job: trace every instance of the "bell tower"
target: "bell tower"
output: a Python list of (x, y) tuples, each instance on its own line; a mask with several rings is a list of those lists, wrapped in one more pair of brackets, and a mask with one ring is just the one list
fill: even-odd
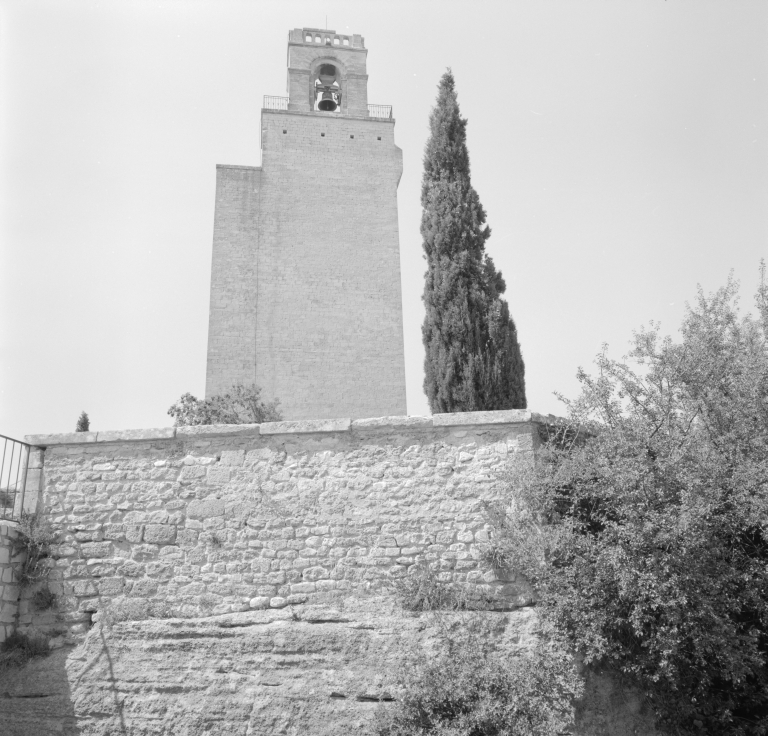
[(304, 27), (288, 32), (288, 97), (265, 96), (261, 119), (262, 166), (256, 167), (217, 165), (206, 390), (207, 397), (225, 391), (235, 383), (258, 384), (267, 400), (278, 398), (284, 419), (357, 418), (406, 414), (397, 205), (397, 188), (402, 171), (402, 152), (394, 143), (394, 121), (390, 106), (367, 104), (366, 50), (363, 37)]

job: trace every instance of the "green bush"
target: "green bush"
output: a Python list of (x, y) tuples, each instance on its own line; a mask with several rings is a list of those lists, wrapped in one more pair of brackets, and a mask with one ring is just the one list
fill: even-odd
[(47, 655), (49, 651), (47, 640), (39, 636), (33, 636), (29, 637), (19, 632), (13, 632), (0, 646), (0, 671), (10, 668), (17, 668), (24, 665), (33, 658)]
[(77, 421), (76, 426), (76, 432), (88, 432), (90, 428), (90, 422), (88, 414), (83, 410)]
[(25, 514), (21, 517), (18, 528), (19, 536), (15, 538), (13, 552), (14, 556), (24, 553), (24, 560), (17, 572), (18, 583), (23, 588), (27, 587), (46, 578), (48, 573), (47, 559), (50, 551), (50, 545), (56, 541), (56, 534), (50, 522), (45, 518), (37, 514)]
[(183, 394), (178, 401), (169, 408), (168, 413), (174, 420), (174, 426), (225, 424), (257, 424), (265, 422), (278, 421), (282, 418), (278, 410), (279, 401), (266, 402), (261, 399), (261, 390), (258, 386), (237, 384), (224, 394), (214, 396), (208, 399), (198, 399), (190, 393)]
[(516, 657), (493, 648), (499, 634), (495, 625), (501, 621), (500, 614), (465, 614), (449, 622), (443, 617), (435, 654), (419, 652), (406, 659), (398, 683), (401, 694), (393, 704), (382, 708), (376, 731), (378, 736), (554, 736), (564, 733), (572, 725), (574, 717), (574, 701), (583, 694), (583, 683), (567, 653), (550, 646), (541, 645)]
[(395, 596), (402, 608), (409, 611), (460, 610), (480, 610), (488, 607), (489, 601), (474, 593), (472, 589), (455, 583), (449, 583), (439, 580), (437, 573), (428, 565), (420, 565), (411, 569), (407, 575), (397, 578), (393, 582), (393, 588)]
[(55, 608), (57, 604), (57, 597), (47, 586), (39, 589), (33, 594), (31, 601), (35, 610), (40, 611), (46, 611)]
[(521, 571), (536, 586), (540, 613), (590, 662), (616, 669), (642, 689), (657, 714), (659, 726), (676, 734), (707, 733), (725, 736), (757, 736), (768, 733), (768, 290), (762, 281), (757, 297), (759, 316), (740, 318), (736, 306), (737, 283), (731, 281), (711, 297), (702, 294), (683, 322), (680, 342), (659, 338), (657, 326), (636, 333), (632, 351), (624, 363), (599, 355), (597, 378), (580, 371), (581, 397), (569, 403), (570, 437), (582, 437), (582, 442), (566, 441), (569, 433), (562, 433), (541, 453), (539, 466), (517, 484), (512, 514), (496, 514), (493, 557)]

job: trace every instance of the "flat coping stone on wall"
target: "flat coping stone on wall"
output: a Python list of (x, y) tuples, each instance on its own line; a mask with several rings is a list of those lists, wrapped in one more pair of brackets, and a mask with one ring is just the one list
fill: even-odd
[(541, 424), (561, 423), (566, 420), (550, 415), (543, 415), (524, 410), (504, 410), (437, 414), (430, 416), (393, 416), (350, 420), (351, 418), (284, 421), (242, 425), (202, 425), (164, 428), (37, 435), (26, 435), (24, 442), (42, 448), (47, 446), (180, 439), (225, 436), (250, 436), (348, 432), (352, 430), (369, 431), (403, 428), (414, 428), (449, 427), (536, 423)]
[(169, 428), (145, 429), (137, 429), (117, 431), (101, 431), (97, 432), (97, 442), (141, 441), (144, 440), (173, 439), (175, 436), (175, 428)]
[(40, 446), (45, 446), (61, 444), (69, 444), (92, 443), (97, 441), (97, 432), (77, 432), (75, 433), (47, 434), (25, 436), (24, 442), (31, 445)]
[(365, 430), (386, 429), (401, 427), (420, 427), (431, 428), (433, 424), (431, 416), (385, 416), (385, 417), (358, 419), (352, 421), (351, 426), (352, 430), (361, 429)]
[(503, 410), (501, 411), (483, 411), (437, 414), (432, 416), (433, 426), (481, 425), (488, 424), (517, 423), (531, 422), (531, 412), (524, 410)]
[(260, 424), (260, 435), (288, 434), (318, 433), (333, 432), (345, 432), (349, 431), (351, 424), (351, 419), (347, 418), (340, 419), (304, 420), (272, 422)]
[(261, 424), (242, 424), (238, 425), (216, 424), (212, 425), (204, 425), (182, 426), (176, 428), (176, 438), (179, 439), (187, 438), (191, 439), (211, 437), (224, 435), (231, 436), (259, 436)]
[(138, 429), (92, 432), (82, 432), (46, 435), (27, 435), (24, 440), (26, 443), (40, 447), (45, 447), (56, 445), (81, 444), (99, 442), (112, 442), (141, 441), (167, 439), (174, 439), (176, 428), (172, 428)]

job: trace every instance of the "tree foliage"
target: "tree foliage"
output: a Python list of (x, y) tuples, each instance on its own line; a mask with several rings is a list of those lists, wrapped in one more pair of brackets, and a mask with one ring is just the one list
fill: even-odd
[(90, 422), (88, 414), (84, 411), (82, 411), (78, 419), (76, 426), (76, 432), (88, 432), (90, 427)]
[(574, 721), (574, 702), (583, 692), (583, 683), (570, 656), (558, 647), (540, 644), (532, 651), (521, 652), (516, 657), (493, 647), (501, 633), (493, 627), (498, 623), (474, 613), (460, 617), (440, 619), (435, 652), (427, 656), (421, 651), (405, 656), (399, 683), (402, 693), (395, 704), (383, 710), (377, 726), (377, 736), (557, 736), (568, 732)]
[(279, 401), (266, 402), (261, 399), (261, 389), (254, 384), (248, 386), (237, 384), (225, 393), (206, 399), (198, 399), (190, 393), (183, 394), (179, 400), (169, 408), (168, 413), (174, 420), (174, 426), (223, 424), (255, 424), (282, 420), (278, 409)]
[(490, 235), (485, 212), (471, 183), (469, 157), (466, 142), (466, 119), (461, 117), (452, 72), (448, 70), (440, 81), (437, 103), (430, 116), (430, 135), (425, 152), (421, 200), (423, 209), (421, 232), (428, 267), (423, 297), (426, 313), (422, 331), (426, 354), (424, 388), (433, 412), (526, 408), (524, 367), (515, 325), (506, 302), (500, 296), (507, 290), (504, 280), (485, 251), (485, 243)]
[(517, 489), (514, 512), (498, 518), (494, 554), (523, 571), (536, 586), (544, 615), (591, 662), (599, 662), (623, 673), (643, 689), (663, 726), (671, 732), (753, 736), (768, 733), (768, 290), (763, 279), (757, 293), (758, 316), (738, 316), (737, 283), (731, 280), (712, 296), (699, 291), (697, 303), (687, 311), (679, 341), (660, 337), (658, 325), (635, 333), (631, 352), (623, 362), (610, 359), (604, 351), (597, 359), (597, 376), (580, 371), (581, 396), (569, 404), (569, 420), (542, 454), (542, 461)]
[(557, 646), (538, 644), (534, 650), (521, 652), (516, 656), (495, 649), (494, 642), (500, 637), (491, 620), (471, 614), (460, 618), (440, 620), (435, 652), (426, 657), (422, 651), (405, 656), (399, 683), (402, 693), (395, 704), (383, 712), (377, 728), (378, 736), (553, 736), (567, 732), (574, 720), (574, 701), (582, 695), (584, 686), (571, 657)]

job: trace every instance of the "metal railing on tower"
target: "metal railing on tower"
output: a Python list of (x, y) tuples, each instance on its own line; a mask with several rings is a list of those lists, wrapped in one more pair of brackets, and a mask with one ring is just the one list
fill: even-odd
[(289, 98), (287, 97), (273, 96), (265, 95), (263, 99), (263, 109), (284, 110), (288, 110), (288, 106)]
[(368, 104), (368, 109), (369, 117), (391, 119), (392, 117), (392, 105), (382, 105)]

